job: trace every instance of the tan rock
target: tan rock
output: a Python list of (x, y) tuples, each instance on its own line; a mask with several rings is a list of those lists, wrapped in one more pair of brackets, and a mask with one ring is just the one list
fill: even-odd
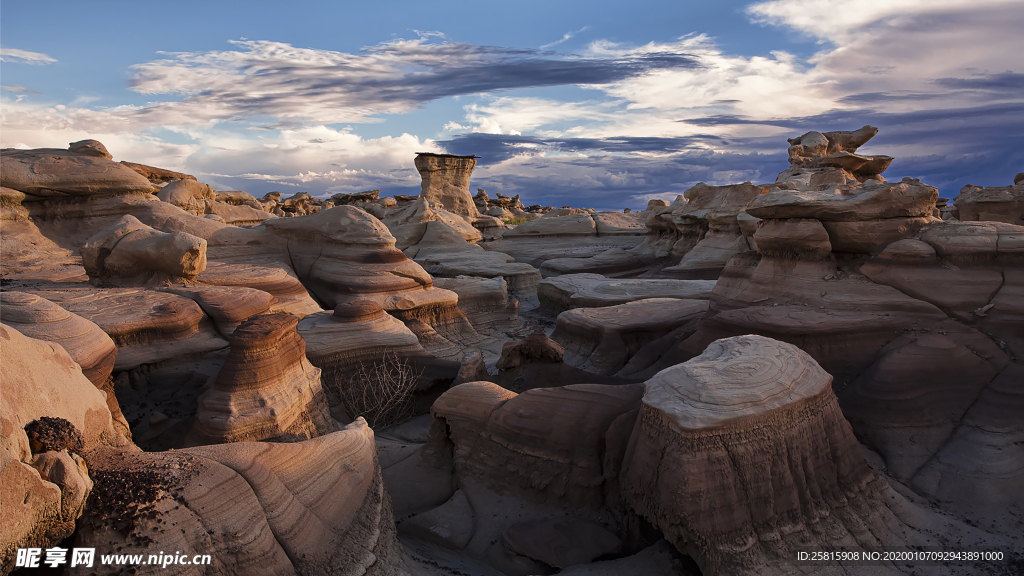
[(301, 441), (328, 433), (335, 429), (335, 423), (331, 420), (320, 380), (320, 370), (311, 365), (305, 355), (305, 342), (296, 331), (297, 317), (283, 314), (270, 314), (253, 317), (242, 323), (229, 338), (230, 352), (212, 388), (200, 398), (195, 424), (187, 442), (194, 445), (267, 440), (286, 441)]
[(191, 175), (141, 164), (121, 160), (121, 164), (135, 171), (153, 183), (158, 183), (171, 182), (175, 180), (196, 180), (195, 176)]
[(46, 417), (62, 419), (81, 434), (83, 445), (72, 450), (84, 452), (103, 445), (125, 447), (130, 443), (115, 430), (104, 396), (85, 376), (78, 365), (60, 345), (26, 337), (10, 326), (0, 325), (0, 379), (3, 383), (3, 393), (0, 398), (0, 499), (3, 512), (0, 518), (0, 564), (5, 573), (13, 569), (17, 549), (25, 547), (52, 547), (71, 534), (80, 515), (91, 485), (86, 466), (79, 454), (70, 454), (65, 450), (43, 452), (35, 456), (24, 427), (31, 422)]
[(13, 327), (25, 336), (59, 344), (81, 368), (84, 375), (106, 395), (106, 404), (119, 431), (130, 439), (129, 427), (122, 414), (111, 381), (111, 376), (117, 355), (117, 348), (112, 340), (93, 322), (65, 310), (53, 302), (29, 293), (8, 291), (0, 293), (0, 305), (2, 309), (2, 323)]
[(26, 195), (20, 191), (4, 187), (0, 187), (0, 221), (6, 221), (11, 222), (28, 220), (29, 212), (26, 208), (22, 206), (22, 201), (26, 200)]
[(646, 234), (646, 228), (644, 225), (644, 220), (642, 216), (618, 212), (597, 212), (592, 216), (596, 224), (596, 236), (623, 235), (642, 235)]
[(275, 305), (275, 298), (269, 293), (254, 288), (222, 286), (189, 286), (185, 287), (173, 287), (161, 289), (162, 291), (187, 297), (195, 301), (213, 321), (219, 333), (225, 337), (230, 336), (241, 323), (251, 317), (267, 313)]
[(181, 296), (142, 289), (114, 288), (100, 290), (91, 288), (38, 291), (34, 293), (54, 302), (63, 308), (97, 324), (119, 347), (114, 369), (118, 372), (132, 369), (144, 364), (153, 364), (174, 358), (203, 353), (227, 347), (228, 343), (218, 335), (212, 323), (195, 301)]
[(1019, 225), (1024, 225), (1024, 180), (1011, 186), (1001, 187), (980, 187), (968, 185), (961, 189), (960, 194), (953, 199), (961, 221), (996, 221)]
[(593, 217), (588, 213), (561, 216), (557, 215), (549, 215), (525, 222), (507, 230), (503, 234), (504, 239), (515, 239), (529, 237), (558, 237), (597, 236), (597, 226)]
[(205, 270), (207, 240), (182, 232), (164, 233), (147, 226), (131, 215), (126, 215), (109, 227), (92, 236), (81, 250), (84, 266), (91, 279), (98, 284), (112, 286), (138, 285), (176, 277), (192, 279)]
[(69, 151), (88, 156), (94, 156), (108, 159), (112, 159), (112, 155), (107, 150), (103, 144), (96, 140), (83, 140), (69, 144)]
[[(344, 430), (302, 442), (288, 443), (245, 442), (156, 453), (119, 454), (109, 450), (95, 455), (91, 465), (97, 483), (93, 491), (103, 495), (104, 506), (89, 511), (78, 534), (79, 545), (101, 549), (128, 546), (146, 556), (173, 549), (189, 557), (208, 554), (212, 563), (204, 568), (212, 573), (330, 574), (341, 573), (393, 576), (406, 573), (395, 531), (390, 500), (384, 488), (376, 459), (373, 432), (359, 419)], [(150, 565), (138, 567), (141, 574), (165, 573), (163, 567)], [(115, 567), (100, 566), (99, 573), (112, 574)], [(132, 498), (116, 498), (128, 491)]]
[(876, 254), (886, 246), (895, 241), (912, 236), (918, 230), (934, 222), (934, 217), (917, 217), (913, 218), (888, 218), (864, 221), (826, 221), (822, 222), (828, 233), (830, 243), (833, 251), (861, 254)]
[(779, 258), (796, 258), (810, 260), (822, 260), (830, 256), (832, 249), (828, 234), (820, 221), (813, 219), (770, 219), (763, 221), (754, 236), (755, 241), (761, 254)]
[(750, 215), (760, 218), (813, 218), (825, 221), (861, 221), (888, 218), (911, 218), (931, 216), (938, 196), (937, 189), (912, 178), (905, 178), (902, 182), (894, 184), (878, 183), (867, 183), (860, 187), (841, 187), (822, 190), (792, 190), (778, 189), (754, 198), (746, 209)]
[(444, 209), (458, 215), (474, 218), (479, 215), (469, 187), (470, 178), (476, 163), (476, 156), (462, 156), (446, 154), (418, 153), (415, 160), (415, 165), (422, 178), (420, 199), (440, 203)]
[(2, 176), (0, 182), (3, 186), (38, 196), (51, 197), (133, 194), (148, 194), (154, 191), (154, 186), (148, 180), (132, 170), (105, 157), (57, 149), (42, 149), (26, 150), (4, 149), (0, 155), (2, 166)]
[(191, 179), (184, 179), (171, 182), (162, 188), (157, 194), (157, 198), (183, 209), (188, 212), (200, 215), (205, 214), (206, 200), (216, 200), (217, 192), (210, 186)]

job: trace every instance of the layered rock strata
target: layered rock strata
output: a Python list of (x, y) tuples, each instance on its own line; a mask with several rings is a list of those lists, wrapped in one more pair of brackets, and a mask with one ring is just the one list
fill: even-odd
[(539, 282), (537, 292), (540, 303), (547, 311), (557, 314), (563, 311), (578, 308), (593, 308), (618, 305), (650, 298), (668, 298), (706, 300), (710, 297), (715, 284), (715, 280), (635, 279), (620, 279), (608, 278), (599, 274), (583, 273), (550, 277)]
[(305, 342), (296, 330), (298, 318), (283, 314), (259, 315), (242, 323), (229, 338), (230, 351), (211, 389), (200, 398), (195, 423), (187, 441), (192, 445), (265, 440), (299, 441), (323, 435), (335, 429), (320, 381), (320, 370), (309, 363), (305, 355)]
[(874, 497), (876, 478), (864, 460), (850, 426), (845, 422), (831, 387), (831, 377), (797, 347), (758, 336), (744, 336), (717, 341), (695, 359), (662, 372), (647, 382), (638, 421), (623, 465), (622, 486), (627, 504), (657, 525), (676, 548), (694, 557), (704, 573), (754, 573), (769, 566), (778, 574), (795, 568), (796, 553), (789, 547), (839, 542), (853, 533), (862, 544), (858, 502), (869, 501), (869, 506), (880, 505)]
[[(92, 486), (92, 480), (81, 454), (100, 446), (128, 447), (129, 443), (115, 428), (103, 394), (85, 376), (79, 366), (59, 344), (29, 338), (10, 326), (0, 325), (0, 379), (3, 383), (3, 393), (0, 397), (0, 479), (0, 505), (3, 509), (0, 522), (0, 565), (5, 573), (14, 569), (17, 549), (29, 547), (51, 548), (72, 534)], [(40, 427), (60, 425), (65, 429), (51, 438), (77, 436), (80, 442), (32, 442), (26, 429), (32, 429), (34, 434), (45, 433)]]
[(422, 178), (420, 199), (440, 203), (444, 209), (456, 214), (474, 219), (479, 215), (469, 187), (471, 174), (476, 165), (476, 156), (461, 156), (448, 154), (418, 153), (415, 160), (415, 165)]
[(566, 350), (563, 357), (566, 364), (599, 375), (616, 375), (646, 345), (676, 330), (687, 326), (690, 332), (696, 331), (696, 322), (707, 312), (708, 305), (706, 301), (665, 298), (651, 298), (609, 307), (569, 310), (558, 315), (556, 328), (550, 337)]
[[(396, 536), (390, 501), (381, 479), (372, 432), (361, 418), (343, 430), (306, 441), (291, 443), (247, 442), (154, 453), (122, 453), (100, 449), (89, 459), (96, 482), (95, 496), (78, 532), (78, 545), (106, 550), (121, 546), (147, 556), (174, 549), (189, 557), (208, 554), (212, 564), (202, 567), (211, 573), (346, 574), (389, 576), (407, 573)], [(138, 567), (141, 574), (188, 573), (192, 566), (144, 566)], [(111, 574), (121, 567), (98, 566), (99, 573)]]
[(959, 195), (953, 199), (957, 219), (961, 221), (995, 221), (1018, 225), (1024, 225), (1024, 180), (1018, 180), (1014, 185), (1002, 187), (981, 187), (969, 185), (962, 188)]
[(92, 281), (97, 285), (110, 286), (140, 285), (179, 278), (192, 279), (205, 270), (207, 241), (196, 236), (184, 232), (164, 233), (144, 224), (132, 215), (126, 215), (113, 224), (91, 237), (81, 249), (83, 264)]
[(2, 323), (15, 328), (25, 336), (59, 344), (81, 368), (84, 375), (106, 395), (106, 404), (111, 413), (115, 425), (123, 435), (130, 438), (130, 431), (119, 406), (112, 384), (111, 375), (114, 368), (118, 350), (111, 338), (92, 322), (68, 311), (50, 301), (33, 294), (18, 292), (0, 292), (0, 306), (2, 310)]

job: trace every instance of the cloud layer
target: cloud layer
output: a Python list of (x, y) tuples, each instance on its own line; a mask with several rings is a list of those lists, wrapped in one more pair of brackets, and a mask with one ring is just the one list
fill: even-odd
[[(230, 50), (171, 53), (132, 68), (129, 89), (158, 100), (147, 104), (99, 109), (47, 102), (29, 86), (4, 86), (18, 95), (0, 110), (4, 146), (55, 146), (86, 137), (101, 139), (116, 156), (194, 173), (217, 187), (325, 193), (383, 187), (386, 194), (416, 192), (419, 178), (412, 166), (413, 152), (442, 151), (482, 155), (473, 185), (523, 197), (524, 202), (602, 208), (642, 207), (652, 195), (670, 199), (698, 181), (719, 184), (771, 181), (785, 166), (785, 139), (810, 130), (854, 129), (871, 123), (881, 132), (863, 151), (897, 156), (888, 175), (921, 177), (951, 197), (963, 184), (1006, 185), (1024, 164), (1024, 23), (1021, 0), (869, 0), (841, 5), (828, 0), (772, 0), (747, 7), (753, 25), (781, 27), (818, 43), (819, 51), (807, 59), (777, 50), (745, 55), (726, 53), (709, 36), (698, 34), (638, 46), (596, 39), (575, 55), (548, 51), (587, 29), (572, 30), (541, 49), (482, 46), (446, 40), (439, 32), (418, 33), (420, 38), (382, 43), (353, 54), (266, 41), (235, 40)], [(462, 97), (462, 115), (432, 119), (437, 132), (414, 134), (399, 128), (368, 138), (344, 124), (379, 123), (396, 126), (431, 102)], [(3, 62), (47, 63), (55, 60), (44, 54), (4, 48)]]

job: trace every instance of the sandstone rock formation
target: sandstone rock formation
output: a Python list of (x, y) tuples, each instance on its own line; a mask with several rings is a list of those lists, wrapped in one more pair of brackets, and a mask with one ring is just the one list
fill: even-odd
[(297, 317), (283, 314), (258, 315), (242, 323), (229, 338), (230, 352), (212, 388), (200, 399), (195, 424), (187, 441), (192, 445), (265, 440), (298, 441), (316, 437), (331, 432), (335, 428), (320, 381), (320, 370), (310, 364), (305, 355), (305, 342), (296, 331)]
[(538, 285), (537, 293), (541, 304), (547, 310), (555, 314), (574, 308), (592, 308), (617, 305), (650, 298), (705, 299), (709, 298), (716, 282), (712, 280), (634, 279), (620, 279), (608, 278), (598, 274), (581, 273), (556, 276), (544, 279)]
[(476, 165), (476, 156), (463, 156), (447, 154), (418, 153), (415, 160), (416, 169), (421, 174), (422, 184), (421, 199), (440, 203), (445, 210), (465, 217), (474, 218), (479, 215), (469, 188), (470, 177)]
[(132, 215), (126, 215), (109, 227), (92, 236), (81, 249), (83, 265), (90, 277), (96, 285), (117, 286), (141, 285), (176, 278), (193, 279), (205, 270), (207, 241), (196, 236), (184, 232), (164, 233), (144, 224)]
[[(83, 374), (79, 366), (60, 345), (27, 337), (9, 326), (0, 325), (0, 379), (3, 383), (3, 393), (0, 397), (0, 423), (3, 433), (0, 439), (0, 501), (4, 512), (0, 517), (0, 565), (5, 573), (13, 569), (17, 549), (27, 547), (52, 547), (71, 534), (93, 484), (82, 456), (84, 452), (102, 445), (124, 447), (130, 444), (114, 427), (104, 396)], [(82, 443), (31, 442), (26, 427), (38, 421), (34, 433), (43, 432), (37, 426), (65, 426), (65, 434), (79, 435)]]
[(995, 221), (1018, 225), (1024, 225), (1024, 180), (1016, 179), (1014, 185), (1002, 187), (981, 187), (969, 185), (962, 188), (959, 195), (953, 199), (956, 210), (956, 217), (961, 221)]
[(134, 194), (149, 194), (156, 189), (150, 181), (133, 170), (101, 155), (96, 155), (90, 150), (80, 151), (53, 149), (20, 150), (5, 149), (0, 152), (0, 185), (39, 197), (57, 198), (75, 196)]
[[(76, 542), (103, 551), (122, 545), (145, 555), (173, 549), (189, 557), (209, 554), (212, 564), (201, 567), (211, 573), (350, 574), (389, 576), (407, 573), (395, 532), (389, 497), (383, 486), (375, 453), (373, 433), (361, 419), (341, 431), (297, 443), (248, 442), (155, 453), (122, 453), (99, 449), (90, 459), (96, 486)], [(167, 573), (159, 565), (138, 566), (143, 574)], [(113, 573), (121, 567), (99, 566), (98, 573)], [(181, 573), (192, 567), (174, 566)]]
[(18, 292), (0, 292), (1, 322), (14, 328), (27, 337), (58, 343), (81, 368), (84, 375), (106, 395), (106, 404), (119, 431), (130, 439), (130, 432), (122, 414), (112, 386), (111, 376), (117, 354), (117, 348), (109, 336), (95, 324), (78, 315), (71, 313), (52, 302), (33, 294)]
[[(615, 375), (625, 368), (644, 346), (675, 331), (682, 329), (691, 333), (696, 331), (696, 323), (707, 312), (708, 305), (706, 301), (668, 298), (650, 298), (613, 306), (597, 308), (580, 308), (562, 312), (557, 319), (557, 327), (550, 337), (564, 348), (564, 361), (569, 365), (597, 375)], [(647, 365), (634, 367), (630, 372), (641, 370), (649, 365), (649, 359)]]
[(867, 466), (850, 426), (844, 420), (830, 385), (832, 378), (805, 353), (793, 346), (754, 335), (715, 341), (700, 357), (662, 372), (647, 382), (638, 423), (623, 465), (622, 486), (627, 503), (658, 526), (676, 548), (693, 556), (704, 573), (784, 572), (794, 569), (796, 545), (824, 545), (864, 533), (859, 515), (876, 503), (874, 493), (880, 481)]

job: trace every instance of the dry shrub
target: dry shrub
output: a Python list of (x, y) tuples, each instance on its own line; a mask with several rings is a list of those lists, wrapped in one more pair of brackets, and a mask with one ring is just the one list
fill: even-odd
[(358, 370), (340, 386), (340, 399), (348, 414), (353, 417), (363, 416), (372, 428), (381, 428), (395, 424), (412, 413), (412, 394), (423, 370), (415, 371), (407, 357), (400, 357), (394, 353), (386, 353), (381, 359), (373, 363), (360, 363)]

